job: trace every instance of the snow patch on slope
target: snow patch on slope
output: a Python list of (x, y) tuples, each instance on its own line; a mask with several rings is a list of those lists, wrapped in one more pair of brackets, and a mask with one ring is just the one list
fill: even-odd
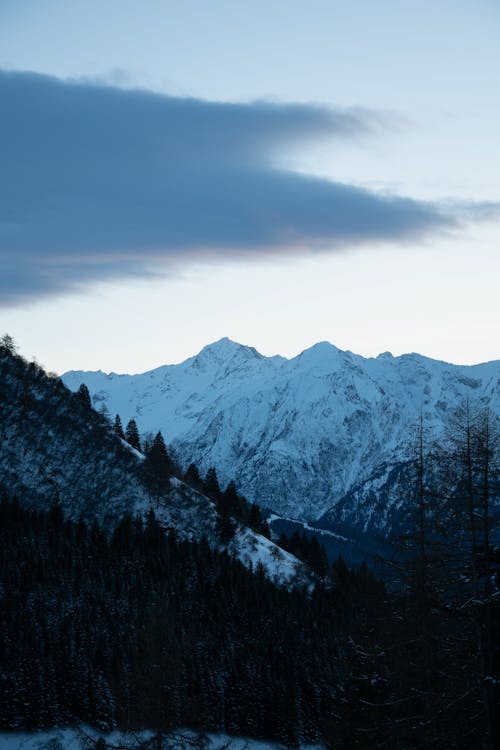
[[(153, 507), (160, 523), (167, 529), (174, 529), (179, 538), (193, 541), (205, 537), (212, 546), (222, 548), (217, 528), (218, 514), (214, 503), (206, 497), (172, 476), (170, 480), (170, 491), (167, 499), (160, 502), (157, 508)], [(255, 570), (260, 564), (266, 577), (277, 586), (311, 585), (311, 576), (302, 562), (267, 538), (242, 525), (238, 525), (233, 538), (228, 545), (229, 553), (240, 560), (248, 569)]]
[(294, 556), (279, 547), (267, 538), (260, 535), (245, 527), (239, 527), (230, 545), (230, 550), (245, 566), (254, 570), (260, 566), (267, 577), (277, 586), (303, 585), (311, 587), (311, 577), (306, 572), (305, 565)]

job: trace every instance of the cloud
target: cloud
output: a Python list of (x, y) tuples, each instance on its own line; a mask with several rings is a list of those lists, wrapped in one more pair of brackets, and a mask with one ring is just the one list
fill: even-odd
[(249, 257), (256, 255), (342, 248), (369, 241), (406, 240), (451, 227), (458, 219), (440, 205), (394, 196), (380, 195), (360, 188), (283, 170), (277, 166), (279, 155), (291, 147), (324, 137), (350, 138), (370, 131), (380, 124), (375, 114), (361, 110), (335, 110), (305, 104), (224, 103), (166, 96), (142, 90), (128, 90), (86, 81), (63, 81), (44, 75), (12, 71), (0, 73), (0, 303), (11, 305), (40, 296), (55, 294), (98, 280), (144, 275), (173, 263), (193, 262), (196, 258)]

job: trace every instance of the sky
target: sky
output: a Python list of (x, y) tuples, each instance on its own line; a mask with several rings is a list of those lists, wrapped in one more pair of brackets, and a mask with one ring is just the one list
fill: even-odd
[(0, 330), (15, 337), (22, 353), (58, 373), (75, 368), (134, 373), (186, 358), (223, 335), (267, 353), (292, 356), (322, 339), (365, 356), (413, 351), (463, 365), (499, 358), (500, 198), (500, 101), (499, 4), (493, 0), (407, 0), (142, 0), (0, 0)]

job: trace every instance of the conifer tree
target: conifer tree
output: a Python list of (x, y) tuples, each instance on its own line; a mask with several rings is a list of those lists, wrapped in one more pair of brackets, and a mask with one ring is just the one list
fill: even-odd
[(168, 454), (162, 434), (159, 431), (147, 451), (144, 466), (147, 481), (151, 491), (156, 500), (157, 508), (161, 496), (165, 494), (169, 485), (169, 478), (172, 473), (172, 464)]
[(191, 487), (199, 492), (203, 492), (203, 481), (200, 476), (199, 472), (195, 464), (191, 463), (185, 473), (184, 479), (186, 483)]
[(215, 501), (220, 499), (222, 494), (221, 491), (215, 467), (212, 467), (208, 469), (204, 482), (204, 487), (206, 495), (211, 499)]
[(121, 419), (118, 413), (115, 417), (114, 427), (114, 431), (117, 436), (122, 439), (125, 440), (125, 436), (122, 425)]
[(0, 348), (3, 348), (12, 355), (16, 353), (17, 349), (17, 346), (12, 336), (6, 333), (0, 338)]
[(139, 434), (137, 424), (135, 420), (131, 419), (126, 426), (125, 433), (125, 437), (128, 443), (134, 448), (139, 451), (141, 451), (141, 447)]
[(83, 382), (79, 387), (78, 391), (76, 392), (76, 396), (79, 402), (86, 408), (90, 410), (92, 408), (92, 404), (90, 394), (87, 386)]
[(228, 515), (237, 516), (239, 515), (240, 508), (239, 497), (236, 486), (233, 480), (231, 480), (226, 489), (222, 494), (218, 504), (219, 509), (224, 513)]
[(143, 452), (145, 456), (150, 450), (153, 444), (154, 438), (153, 434), (150, 432), (146, 432), (142, 437), (142, 452)]

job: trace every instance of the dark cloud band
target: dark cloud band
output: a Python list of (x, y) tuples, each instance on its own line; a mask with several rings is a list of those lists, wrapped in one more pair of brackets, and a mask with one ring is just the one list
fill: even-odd
[(0, 276), (0, 303), (13, 305), (27, 298), (56, 293), (96, 280), (141, 275), (170, 261), (189, 262), (200, 255), (214, 257), (286, 252), (294, 249), (339, 248), (367, 241), (408, 239), (451, 226), (456, 221), (439, 206), (395, 196), (381, 196), (359, 188), (281, 170), (273, 166), (277, 155), (292, 142), (327, 136), (349, 137), (372, 128), (374, 116), (364, 111), (334, 110), (306, 105), (280, 105), (262, 102), (246, 104), (216, 103), (52, 78), (32, 73), (0, 72), (0, 258), (3, 270)]

